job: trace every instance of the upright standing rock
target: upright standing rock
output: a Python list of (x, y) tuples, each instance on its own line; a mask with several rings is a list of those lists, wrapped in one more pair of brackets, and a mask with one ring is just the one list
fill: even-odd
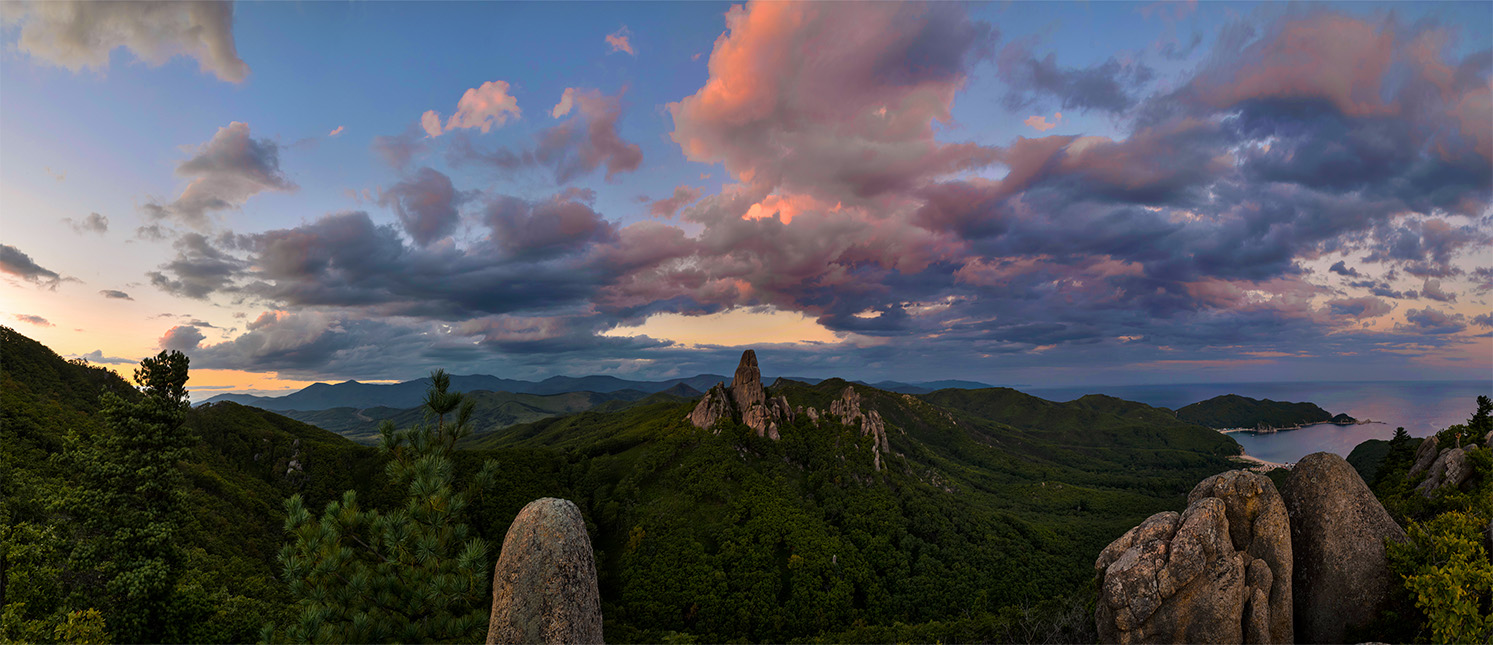
[(1268, 477), (1236, 470), (1202, 481), (1191, 493), (1187, 509), (1180, 516), (1175, 513), (1158, 513), (1108, 546), (1094, 563), (1100, 580), (1100, 596), (1096, 614), (1099, 642), (1109, 643), (1292, 643), (1292, 554), (1286, 508)]
[(734, 375), (731, 387), (733, 400), (740, 410), (744, 412), (756, 405), (764, 404), (766, 399), (764, 389), (761, 383), (761, 376), (757, 358), (753, 349), (744, 351)]
[(1282, 496), (1289, 514), (1295, 564), (1293, 593), (1296, 641), (1304, 643), (1341, 643), (1353, 629), (1365, 627), (1386, 608), (1392, 581), (1383, 544), (1385, 537), (1403, 541), (1406, 535), (1385, 510), (1355, 470), (1345, 460), (1333, 453), (1312, 453), (1298, 462), (1283, 487)]
[(554, 498), (543, 498), (530, 503), (521, 510), (506, 535), (494, 575), (492, 610), (486, 643), (603, 643), (602, 619), (595, 560), (581, 513), (573, 502)]
[(1197, 485), (1189, 496), (1189, 504), (1207, 497), (1215, 497), (1224, 501), (1233, 548), (1247, 556), (1247, 581), (1244, 623), (1244, 643), (1293, 643), (1293, 605), (1292, 592), (1293, 556), (1289, 519), (1285, 503), (1269, 478), (1257, 473), (1235, 470), (1210, 477)]

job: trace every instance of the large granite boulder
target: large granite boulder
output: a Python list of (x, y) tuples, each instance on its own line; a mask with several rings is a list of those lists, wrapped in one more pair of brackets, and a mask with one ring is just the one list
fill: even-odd
[(492, 610), (486, 643), (603, 643), (602, 618), (595, 560), (582, 515), (574, 503), (564, 499), (544, 498), (530, 503), (521, 510), (506, 535), (494, 573)]
[(1282, 497), (1289, 514), (1294, 558), (1293, 594), (1296, 642), (1306, 643), (1341, 643), (1351, 630), (1364, 628), (1385, 609), (1393, 583), (1383, 545), (1385, 537), (1403, 541), (1406, 535), (1387, 513), (1355, 470), (1342, 458), (1332, 453), (1314, 453), (1299, 460), (1283, 486)]
[(1232, 545), (1235, 550), (1245, 554), (1248, 569), (1244, 629), (1245, 643), (1293, 643), (1293, 607), (1292, 592), (1293, 558), (1289, 519), (1285, 504), (1269, 477), (1253, 472), (1237, 470), (1213, 476), (1198, 484), (1189, 495), (1189, 505), (1207, 497), (1216, 497), (1224, 502)]
[(1105, 548), (1095, 563), (1100, 582), (1100, 600), (1095, 614), (1101, 643), (1292, 643), (1292, 552), (1284, 503), (1268, 478), (1254, 473), (1235, 471), (1206, 479), (1192, 491), (1186, 512), (1156, 514)]
[(1461, 448), (1452, 448), (1441, 451), (1429, 469), (1427, 478), (1416, 487), (1417, 492), (1428, 499), (1432, 497), (1436, 491), (1444, 487), (1455, 488), (1460, 487), (1472, 473), (1472, 467), (1465, 450)]

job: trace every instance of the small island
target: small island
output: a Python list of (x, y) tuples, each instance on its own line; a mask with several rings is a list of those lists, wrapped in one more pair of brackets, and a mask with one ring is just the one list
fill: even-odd
[(1296, 429), (1316, 424), (1329, 423), (1340, 425), (1351, 425), (1363, 423), (1346, 414), (1333, 415), (1311, 402), (1280, 402), (1267, 399), (1261, 400), (1232, 394), (1215, 397), (1177, 409), (1177, 415), (1180, 420), (1223, 431), (1240, 431), (1267, 433)]

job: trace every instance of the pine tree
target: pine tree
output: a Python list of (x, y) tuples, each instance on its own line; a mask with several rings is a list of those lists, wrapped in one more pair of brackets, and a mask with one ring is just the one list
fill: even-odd
[(471, 536), (462, 520), (471, 498), (490, 486), (496, 475), (496, 462), (488, 462), (467, 490), (457, 490), (452, 454), (457, 441), (468, 433), (473, 404), (449, 390), (449, 376), (437, 369), (424, 403), (429, 422), (399, 432), (387, 421), (381, 428), (381, 449), (392, 458), (386, 470), (391, 482), (408, 491), (404, 505), (387, 513), (360, 507), (354, 490), (327, 505), (320, 519), (311, 515), (298, 494), (286, 501), (286, 530), (292, 540), (279, 553), (285, 578), (299, 605), (299, 620), (281, 630), (268, 627), (262, 637), (267, 641), (320, 642), (471, 642), (481, 640), (487, 626), (491, 579), (485, 541)]
[(185, 384), (188, 379), (188, 358), (178, 351), (165, 351), (144, 360), (133, 376), (143, 396), (126, 398), (107, 391), (102, 396), (105, 431), (87, 439), (72, 431), (66, 437), (62, 461), (77, 472), (79, 486), (65, 495), (58, 506), (73, 517), (74, 543), (69, 561), (74, 589), (85, 607), (101, 602), (104, 620), (116, 641), (144, 643), (179, 640), (170, 616), (184, 557), (176, 537), (186, 519), (186, 479), (179, 465), (195, 441), (184, 425), (189, 404)]

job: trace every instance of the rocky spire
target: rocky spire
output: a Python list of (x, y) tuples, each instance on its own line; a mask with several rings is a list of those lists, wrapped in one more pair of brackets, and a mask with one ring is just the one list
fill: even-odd
[(754, 350), (749, 349), (744, 351), (734, 375), (731, 387), (733, 399), (737, 407), (744, 412), (754, 406), (765, 403), (765, 394), (761, 381), (761, 377), (757, 359)]
[(708, 391), (687, 419), (690, 423), (702, 429), (712, 427), (722, 418), (733, 412), (739, 414), (742, 422), (758, 434), (776, 440), (780, 438), (779, 424), (793, 421), (794, 415), (793, 410), (782, 396), (769, 400), (762, 385), (760, 371), (754, 350), (747, 349), (743, 354), (735, 373), (729, 391), (720, 384)]

